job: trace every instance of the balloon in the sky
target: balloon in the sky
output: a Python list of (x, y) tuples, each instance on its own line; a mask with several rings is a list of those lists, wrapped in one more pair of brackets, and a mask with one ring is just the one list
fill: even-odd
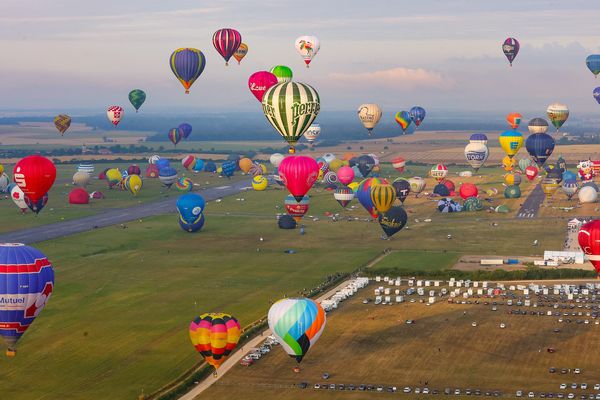
[(544, 165), (546, 161), (552, 154), (555, 146), (555, 140), (549, 135), (545, 133), (540, 133), (538, 134), (533, 134), (528, 137), (526, 143), (526, 148), (531, 157), (536, 163), (540, 167)]
[(479, 133), (475, 133), (470, 136), (469, 142), (472, 143), (478, 143), (486, 145), (488, 140), (487, 136), (484, 134)]
[(256, 97), (259, 102), (262, 102), (265, 92), (270, 88), (278, 83), (278, 79), (273, 73), (266, 71), (259, 71), (254, 73), (249, 77), (248, 82), (248, 87), (252, 94)]
[(426, 113), (425, 109), (419, 106), (413, 106), (409, 111), (409, 112), (412, 122), (416, 125), (414, 126), (419, 127), (423, 120), (425, 119)]
[(442, 164), (437, 164), (430, 170), (430, 174), (432, 178), (436, 179), (439, 182), (443, 181), (447, 175), (448, 174), (448, 170), (446, 166)]
[(321, 131), (321, 128), (319, 124), (312, 124), (307, 130), (304, 135), (304, 136), (308, 142), (312, 144), (319, 136)]
[(25, 195), (19, 186), (13, 183), (13, 184), (9, 185), (10, 194), (11, 198), (15, 204), (16, 206), (20, 208), (22, 212), (26, 211), (28, 207), (26, 202), (25, 201)]
[(381, 227), (387, 237), (391, 237), (398, 232), (406, 225), (408, 218), (407, 214), (404, 209), (400, 206), (392, 206), (386, 213), (378, 215), (378, 220)]
[(536, 178), (539, 172), (539, 169), (536, 167), (532, 165), (525, 167), (525, 175), (528, 180), (531, 181)]
[(204, 199), (201, 195), (194, 193), (187, 193), (179, 197), (176, 203), (177, 209), (183, 220), (190, 223), (198, 219), (204, 210), (206, 203)]
[(270, 88), (265, 94), (262, 101), (264, 115), (271, 124), (290, 145), (289, 153), (295, 153), (294, 145), (302, 137), (319, 113), (320, 109), (320, 101), (318, 93), (310, 86), (302, 83), (292, 82), (287, 83), (278, 84)]
[(319, 173), (319, 167), (316, 161), (310, 157), (302, 156), (287, 156), (280, 164), (278, 168), (279, 175), (289, 192), (295, 197), (296, 201), (300, 202), (313, 185), (315, 182)]
[(110, 106), (107, 110), (107, 116), (110, 122), (115, 126), (117, 126), (123, 117), (124, 115), (124, 110), (122, 107), (118, 106)]
[(59, 114), (54, 118), (54, 122), (55, 126), (62, 136), (67, 131), (71, 124), (71, 117), (67, 115), (63, 114)]
[(130, 103), (132, 104), (136, 111), (137, 113), (139, 109), (142, 106), (146, 99), (146, 94), (143, 90), (139, 89), (134, 89), (128, 95)]
[(346, 207), (352, 200), (355, 196), (353, 190), (347, 187), (340, 187), (342, 188), (337, 188), (334, 193), (334, 197), (337, 202), (343, 207)]
[(598, 54), (592, 54), (594, 55), (589, 55), (586, 59), (586, 64), (589, 70), (596, 76), (600, 73), (600, 55)]
[(483, 166), (489, 156), (489, 151), (487, 145), (480, 142), (475, 142), (471, 141), (470, 143), (466, 145), (464, 152), (465, 158), (472, 168), (476, 171)]
[(301, 36), (296, 39), (295, 44), (296, 49), (299, 53), (303, 59), (308, 69), (309, 65), (313, 58), (318, 52), (320, 48), (320, 43), (318, 38), (314, 36), (308, 36), (304, 35), (306, 36)]
[(324, 311), (320, 305), (311, 299), (303, 298), (292, 298), (280, 300), (273, 304), (268, 313), (268, 321), (269, 327), (285, 352), (299, 363), (320, 337), (326, 325), (326, 316)]
[(225, 65), (228, 65), (229, 60), (239, 47), (242, 42), (241, 34), (237, 30), (229, 28), (224, 28), (216, 31), (213, 35), (213, 44), (218, 53), (223, 57), (225, 61)]
[(587, 256), (587, 257), (594, 267), (599, 277), (600, 277), (600, 220), (591, 220), (580, 227), (578, 234), (578, 242), (582, 250)]
[(190, 323), (189, 332), (190, 339), (196, 351), (202, 355), (207, 363), (212, 366), (217, 370), (236, 347), (241, 335), (241, 328), (238, 320), (229, 314), (221, 313), (205, 313), (196, 318)]
[(284, 83), (289, 82), (293, 79), (293, 74), (292, 70), (288, 67), (283, 65), (278, 65), (271, 68), (270, 72), (274, 74), (276, 77), (278, 81), (278, 83)]
[(396, 193), (396, 197), (402, 205), (409, 194), (411, 190), (411, 186), (409, 180), (403, 178), (400, 178), (393, 180), (392, 185)]
[(307, 194), (298, 202), (295, 197), (291, 195), (287, 195), (285, 199), (284, 203), (287, 213), (295, 219), (299, 223), (304, 215), (308, 212), (310, 205), (310, 198)]
[(417, 195), (423, 191), (425, 189), (426, 185), (426, 180), (421, 177), (413, 177), (408, 180), (411, 188), (411, 192), (413, 192)]
[(178, 128), (182, 134), (182, 138), (184, 139), (188, 139), (192, 132), (192, 126), (188, 123), (183, 123), (178, 126)]
[(517, 39), (509, 37), (503, 42), (502, 49), (511, 66), (519, 51), (520, 47), (520, 45)]
[(511, 160), (517, 153), (522, 146), (523, 142), (523, 137), (521, 133), (514, 130), (510, 130), (502, 133), (499, 138), (500, 145), (507, 155)]
[(360, 183), (356, 191), (356, 196), (361, 204), (373, 218), (377, 218), (378, 213), (374, 203), (371, 197), (371, 191), (373, 187), (382, 183), (386, 184), (388, 183), (385, 179), (371, 178), (367, 178)]
[(567, 106), (563, 104), (559, 103), (553, 103), (548, 106), (546, 111), (549, 119), (558, 132), (559, 129), (564, 123), (568, 118), (569, 114), (569, 110)]
[(516, 112), (512, 112), (514, 113), (509, 113), (506, 117), (506, 119), (511, 127), (513, 129), (517, 129), (519, 126), (521, 122), (523, 117), (520, 113)]
[(598, 103), (600, 104), (600, 87), (596, 87), (593, 91), (593, 96)]
[(404, 171), (406, 162), (404, 158), (400, 157), (395, 157), (397, 158), (392, 159), (392, 167), (397, 171), (401, 173)]
[(533, 119), (529, 121), (528, 126), (529, 131), (531, 134), (535, 134), (546, 133), (548, 129), (548, 123), (545, 119), (541, 118), (533, 118)]
[(178, 128), (173, 128), (169, 130), (168, 135), (169, 140), (176, 146), (179, 143), (183, 137), (182, 131)]
[(234, 52), (233, 57), (238, 61), (238, 65), (239, 65), (241, 61), (247, 54), (248, 50), (248, 46), (244, 43), (240, 43), (240, 45), (236, 51)]
[(178, 178), (177, 173), (177, 172), (173, 167), (167, 166), (168, 167), (161, 168), (159, 171), (159, 179), (163, 185), (169, 188), (170, 188), (172, 184), (176, 182)]
[(371, 188), (371, 200), (379, 214), (387, 212), (391, 208), (393, 204), (396, 199), (396, 191), (392, 185), (386, 184), (377, 184)]
[(354, 177), (354, 172), (352, 168), (348, 166), (343, 166), (338, 169), (337, 173), (338, 179), (343, 185), (347, 185), (353, 181)]
[(16, 352), (16, 344), (45, 306), (53, 291), (54, 283), (54, 272), (51, 264), (43, 253), (32, 247), (17, 243), (2, 243), (0, 247), (0, 300), (0, 334), (8, 346), (6, 356), (14, 356)]
[(404, 134), (406, 133), (406, 129), (408, 128), (412, 121), (411, 116), (408, 111), (401, 111), (395, 114), (395, 121), (399, 124), (402, 129)]
[(202, 73), (206, 65), (206, 60), (204, 55), (200, 50), (193, 48), (180, 48), (173, 52), (170, 58), (170, 66), (174, 74), (184, 87), (186, 95), (188, 94), (190, 88)]
[[(31, 200), (32, 204), (35, 204), (45, 196), (52, 186), (56, 178), (56, 167), (52, 161), (44, 157), (37, 155), (31, 155), (22, 159), (15, 165), (13, 173), (13, 180), (21, 189), (25, 195), (26, 199)], [(40, 211), (33, 210), (35, 213)]]
[(358, 107), (357, 113), (359, 119), (363, 125), (368, 131), (369, 135), (371, 135), (374, 128), (378, 123), (381, 118), (382, 112), (381, 108), (376, 104), (363, 104)]

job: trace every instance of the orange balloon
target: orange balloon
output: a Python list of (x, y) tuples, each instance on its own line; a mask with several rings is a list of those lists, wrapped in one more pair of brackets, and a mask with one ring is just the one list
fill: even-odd
[(512, 112), (514, 113), (509, 113), (506, 117), (506, 119), (511, 127), (513, 129), (517, 129), (519, 126), (523, 117), (520, 113)]
[(250, 170), (253, 164), (252, 160), (251, 160), (248, 158), (243, 158), (239, 160), (239, 166), (241, 170), (245, 173), (248, 173)]

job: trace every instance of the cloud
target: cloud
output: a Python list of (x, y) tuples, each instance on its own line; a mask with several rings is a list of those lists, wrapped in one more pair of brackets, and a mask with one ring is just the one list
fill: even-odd
[(370, 85), (390, 87), (405, 89), (426, 88), (451, 89), (455, 84), (453, 80), (435, 71), (431, 71), (421, 68), (409, 68), (398, 67), (389, 69), (370, 72), (344, 73), (333, 73), (329, 75), (330, 80), (337, 82), (352, 83), (359, 85)]

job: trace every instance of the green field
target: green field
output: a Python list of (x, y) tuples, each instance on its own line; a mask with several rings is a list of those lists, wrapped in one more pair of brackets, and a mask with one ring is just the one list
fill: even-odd
[[(19, 355), (13, 359), (0, 358), (0, 392), (10, 393), (13, 400), (48, 399), (133, 398), (142, 392), (150, 393), (179, 376), (199, 360), (187, 338), (187, 325), (196, 314), (208, 311), (230, 311), (245, 325), (265, 315), (271, 301), (317, 285), (330, 274), (354, 270), (388, 249), (397, 250), (383, 263), (395, 263), (427, 269), (449, 266), (460, 254), (539, 254), (544, 247), (557, 248), (563, 242), (563, 224), (548, 225), (542, 220), (516, 221), (505, 215), (483, 212), (475, 213), (439, 214), (431, 200), (410, 198), (405, 204), (410, 216), (408, 228), (388, 240), (381, 240), (381, 230), (376, 222), (367, 222), (367, 215), (360, 205), (344, 212), (333, 198), (332, 193), (317, 187), (311, 193), (311, 208), (304, 220), (306, 235), (277, 229), (275, 214), (284, 211), (282, 202), (288, 191), (272, 188), (264, 192), (252, 191), (207, 204), (205, 229), (196, 234), (185, 233), (178, 226), (175, 215), (166, 215), (129, 223), (127, 229), (111, 227), (38, 244), (56, 266), (55, 292), (47, 307), (20, 343)], [(335, 222), (325, 216), (325, 212), (340, 213), (346, 217)], [(432, 218), (431, 223), (414, 223), (413, 218)], [(532, 234), (544, 245), (531, 248)], [(294, 249), (296, 254), (284, 254), (285, 249)], [(131, 202), (127, 193), (118, 193)], [(36, 385), (30, 385), (32, 375)]]

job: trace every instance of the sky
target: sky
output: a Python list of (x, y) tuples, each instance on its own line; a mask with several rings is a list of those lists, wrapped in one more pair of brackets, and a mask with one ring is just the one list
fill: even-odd
[[(253, 72), (281, 64), (290, 66), (294, 72), (294, 80), (310, 84), (319, 92), (323, 111), (355, 110), (360, 103), (378, 103), (386, 111), (407, 109), (416, 104), (439, 111), (461, 113), (522, 111), (543, 113), (549, 103), (557, 101), (568, 104), (572, 114), (600, 111), (591, 93), (600, 83), (585, 67), (587, 54), (600, 53), (600, 30), (596, 29), (600, 2), (592, 1), (481, 0), (359, 1), (286, 1), (114, 0), (92, 1), (70, 0), (1, 0), (0, 5), (0, 110), (54, 110), (62, 112), (103, 111), (110, 105), (128, 105), (127, 94), (133, 88), (142, 88), (149, 94), (144, 109), (150, 112), (228, 112), (260, 110), (258, 103), (247, 88), (247, 79)], [(170, 70), (168, 62), (170, 54), (179, 47), (196, 47), (203, 51), (207, 59), (206, 69), (187, 95)], [(235, 61), (227, 67), (212, 45), (212, 33), (222, 27), (236, 28), (250, 49), (239, 67)], [(301, 35), (314, 35), (320, 38), (321, 48), (308, 70), (294, 48), (294, 39)], [(520, 52), (511, 69), (501, 50), (502, 41), (510, 35), (521, 42)]]

